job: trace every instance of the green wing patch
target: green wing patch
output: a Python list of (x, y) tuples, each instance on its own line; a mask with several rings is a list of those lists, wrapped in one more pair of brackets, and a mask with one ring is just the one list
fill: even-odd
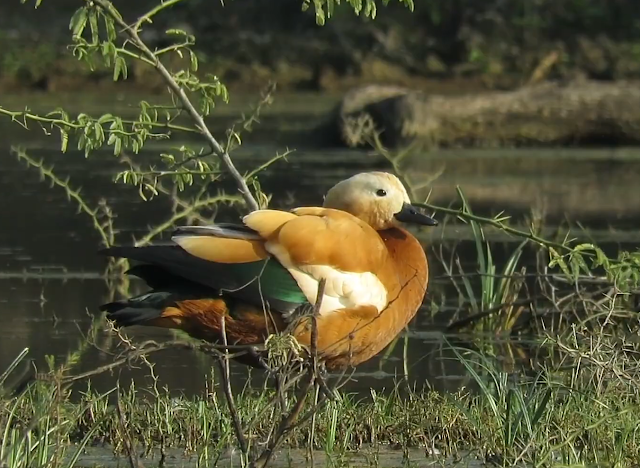
[(294, 278), (277, 260), (269, 258), (258, 262), (231, 264), (225, 265), (234, 277), (234, 283), (241, 285), (237, 291), (225, 291), (229, 294), (258, 304), (262, 303), (262, 298), (273, 307), (280, 310), (284, 309), (289, 310), (308, 302)]

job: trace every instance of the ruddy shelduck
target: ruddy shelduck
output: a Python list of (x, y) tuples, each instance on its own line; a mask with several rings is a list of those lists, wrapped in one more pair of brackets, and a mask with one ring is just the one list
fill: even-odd
[[(274, 333), (291, 332), (300, 344), (309, 346), (311, 341), (310, 308), (316, 303), (320, 281), (326, 279), (317, 316), (317, 353), (329, 369), (356, 365), (371, 358), (388, 345), (415, 315), (423, 300), (428, 282), (428, 265), (424, 251), (417, 239), (402, 227), (401, 222), (432, 226), (438, 223), (411, 205), (407, 191), (396, 176), (381, 172), (359, 173), (328, 190), (322, 207), (300, 207), (291, 211), (259, 210), (244, 216), (242, 225), (222, 224), (178, 228), (169, 244), (134, 247), (112, 247), (102, 251), (108, 255), (141, 261), (128, 272), (144, 280), (152, 290), (140, 296), (103, 305), (101, 309), (118, 326), (141, 325), (181, 329), (196, 338), (220, 344), (224, 330), (228, 345), (258, 345)], [(257, 354), (240, 359), (251, 365), (263, 365)]]

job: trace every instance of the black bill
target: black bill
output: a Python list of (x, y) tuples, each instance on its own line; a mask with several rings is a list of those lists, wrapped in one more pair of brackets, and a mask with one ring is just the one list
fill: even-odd
[(396, 219), (402, 222), (422, 225), (435, 226), (439, 223), (434, 219), (422, 213), (415, 207), (408, 203), (404, 203), (404, 204), (400, 212), (399, 212), (394, 215)]

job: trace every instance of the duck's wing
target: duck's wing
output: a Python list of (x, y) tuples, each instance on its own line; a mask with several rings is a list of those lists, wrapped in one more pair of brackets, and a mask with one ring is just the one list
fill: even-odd
[(341, 308), (373, 305), (381, 312), (399, 291), (399, 282), (392, 260), (383, 241), (375, 230), (364, 222), (348, 213), (338, 210), (312, 207), (295, 209), (283, 222), (282, 212), (267, 210), (256, 211), (244, 217), (243, 222), (265, 240), (264, 249), (276, 258), (292, 275), (311, 304), (315, 304), (320, 279), (326, 279), (325, 290), (320, 312), (325, 313)]
[[(188, 282), (210, 288), (212, 296), (224, 294), (271, 311), (289, 314), (307, 301), (292, 275), (272, 257), (255, 254), (255, 244), (239, 239), (221, 239), (217, 245), (219, 252), (217, 258), (212, 244), (202, 240), (184, 238), (180, 241), (188, 244), (191, 250), (200, 253), (203, 257), (195, 256), (177, 244), (165, 244), (136, 247), (132, 246), (118, 246), (105, 249), (100, 252), (106, 255), (130, 259), (143, 263), (134, 267), (130, 273), (143, 278), (153, 289), (165, 289), (169, 286), (180, 284), (184, 290), (188, 287)], [(149, 268), (144, 265), (150, 265), (162, 268)], [(238, 263), (230, 262), (238, 259)]]

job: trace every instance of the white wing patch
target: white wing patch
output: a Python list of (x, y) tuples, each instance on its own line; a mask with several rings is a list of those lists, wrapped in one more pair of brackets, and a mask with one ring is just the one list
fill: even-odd
[(341, 271), (325, 265), (312, 265), (294, 266), (287, 251), (278, 244), (267, 243), (265, 247), (292, 275), (311, 305), (315, 305), (320, 280), (325, 277), (326, 283), (320, 309), (321, 314), (332, 312), (338, 309), (369, 305), (376, 307), (379, 313), (386, 308), (388, 304), (386, 289), (380, 280), (371, 272), (358, 273)]

